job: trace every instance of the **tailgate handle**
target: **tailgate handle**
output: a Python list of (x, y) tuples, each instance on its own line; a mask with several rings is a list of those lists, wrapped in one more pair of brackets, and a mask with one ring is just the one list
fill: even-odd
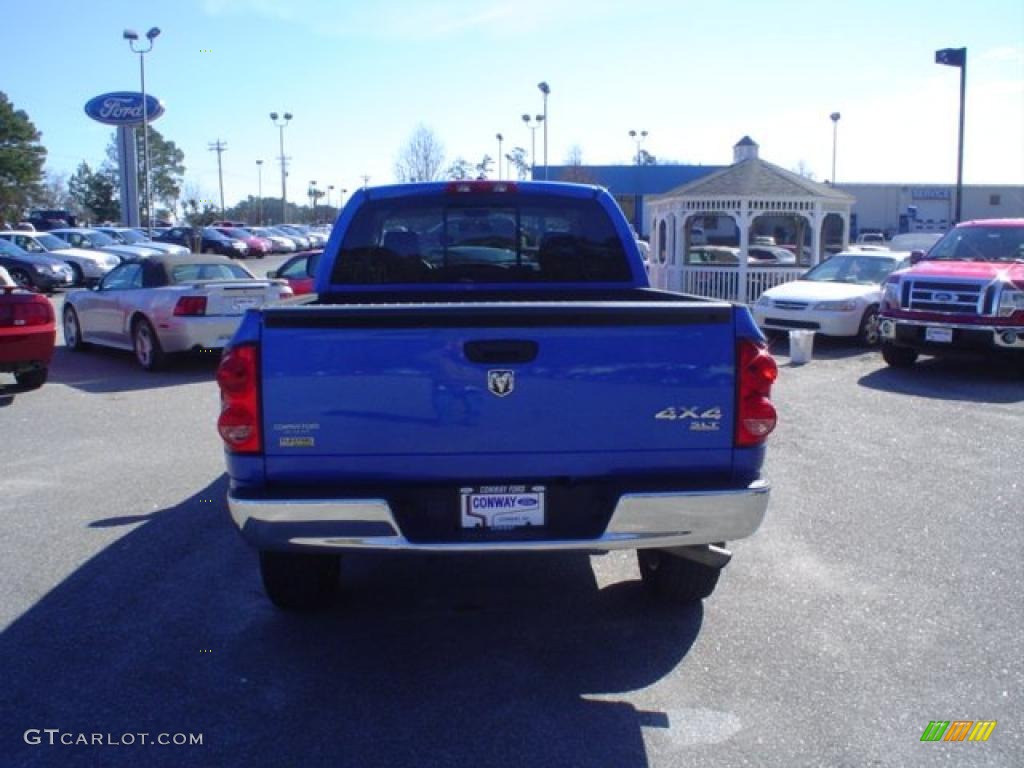
[(475, 363), (493, 364), (530, 363), (538, 356), (538, 345), (536, 341), (518, 340), (487, 340), (465, 342), (464, 351), (468, 360)]

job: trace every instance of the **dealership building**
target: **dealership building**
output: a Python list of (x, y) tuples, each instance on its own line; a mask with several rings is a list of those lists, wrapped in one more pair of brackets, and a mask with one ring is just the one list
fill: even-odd
[[(855, 199), (849, 219), (849, 239), (854, 240), (860, 231), (882, 231), (888, 236), (905, 232), (945, 232), (955, 221), (956, 184), (876, 183), (840, 183), (834, 187)], [(729, 167), (720, 165), (577, 165), (579, 166), (548, 166), (547, 179), (554, 181), (571, 181), (601, 185), (613, 195), (636, 230), (644, 237), (650, 237), (651, 218), (648, 214), (649, 205), (653, 199)], [(963, 185), (962, 220), (989, 218), (1024, 218), (1024, 185), (983, 185)], [(733, 150), (749, 147), (756, 155), (757, 145), (748, 137), (743, 137)], [(533, 178), (544, 179), (544, 168), (537, 167)]]

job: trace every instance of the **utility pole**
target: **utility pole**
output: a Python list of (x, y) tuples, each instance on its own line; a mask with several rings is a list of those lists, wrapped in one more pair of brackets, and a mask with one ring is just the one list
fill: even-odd
[(370, 176), (368, 175), (362, 175), (361, 177), (363, 180), (363, 188), (365, 189), (368, 185), (369, 179), (370, 181)]
[(222, 163), (221, 158), (222, 154), (227, 148), (227, 144), (218, 138), (217, 142), (208, 144), (208, 149), (217, 153), (218, 170), (219, 180), (220, 205), (222, 219), (225, 215), (225, 210), (223, 184)]
[(262, 186), (262, 169), (263, 159), (257, 159), (256, 162), (258, 170), (258, 181), (259, 215), (258, 222), (259, 226), (263, 226), (263, 209)]

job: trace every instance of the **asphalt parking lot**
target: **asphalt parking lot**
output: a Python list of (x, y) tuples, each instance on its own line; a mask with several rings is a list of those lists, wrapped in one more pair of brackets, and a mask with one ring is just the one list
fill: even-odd
[[(775, 489), (766, 522), (754, 537), (735, 544), (733, 560), (711, 599), (681, 611), (658, 607), (644, 598), (633, 554), (549, 556), (357, 556), (344, 562), (342, 594), (331, 612), (301, 617), (281, 615), (262, 596), (255, 555), (238, 537), (227, 517), (212, 359), (193, 358), (159, 374), (143, 373), (127, 353), (57, 349), (49, 383), (39, 392), (0, 395), (0, 570), (2, 754), (6, 765), (681, 766), (1018, 766), (1024, 763), (1024, 599), (1024, 478), (1019, 445), (1024, 422), (1024, 378), (988, 363), (925, 361), (909, 371), (888, 370), (874, 351), (818, 340), (811, 364), (790, 367), (783, 342), (776, 394), (781, 424), (771, 439), (767, 471)], [(994, 720), (999, 723), (986, 743), (921, 743), (920, 736), (931, 720)], [(109, 737), (122, 745), (27, 744), (30, 728)], [(127, 744), (123, 734), (202, 734), (201, 746)]]

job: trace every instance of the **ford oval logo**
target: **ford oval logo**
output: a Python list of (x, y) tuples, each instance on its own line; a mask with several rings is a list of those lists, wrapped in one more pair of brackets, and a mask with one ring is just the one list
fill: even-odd
[[(94, 97), (85, 104), (84, 110), (87, 115), (98, 122), (114, 126), (129, 125), (141, 125), (143, 121), (143, 95), (138, 92), (111, 92)], [(160, 101), (148, 93), (146, 97), (146, 116), (150, 123), (164, 113), (164, 108)]]
[(529, 508), (538, 506), (538, 501), (535, 499), (527, 497), (521, 497), (517, 499), (517, 503), (520, 507)]
[(942, 292), (933, 294), (933, 301), (940, 303), (950, 303), (955, 302), (956, 298), (955, 294)]

